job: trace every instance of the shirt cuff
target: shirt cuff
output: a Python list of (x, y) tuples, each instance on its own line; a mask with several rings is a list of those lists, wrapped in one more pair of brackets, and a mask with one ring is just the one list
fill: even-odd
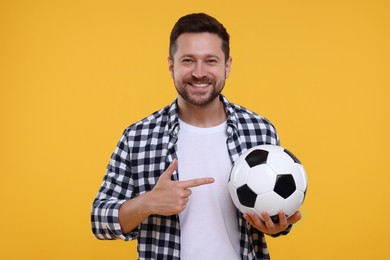
[(104, 222), (103, 227), (107, 232), (112, 234), (112, 236), (126, 241), (135, 239), (138, 235), (138, 229), (135, 229), (129, 233), (125, 234), (122, 231), (119, 221), (119, 210), (122, 205), (127, 200), (120, 200), (118, 201), (109, 202), (106, 206), (105, 212), (103, 213), (104, 219), (103, 224)]

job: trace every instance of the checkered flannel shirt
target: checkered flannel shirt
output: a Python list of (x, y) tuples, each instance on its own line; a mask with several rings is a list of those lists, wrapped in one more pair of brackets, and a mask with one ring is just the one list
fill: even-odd
[[(109, 239), (138, 240), (138, 259), (180, 259), (180, 227), (178, 215), (168, 216), (152, 215), (145, 220), (134, 230), (128, 234), (123, 234), (118, 219), (118, 212), (120, 207), (126, 200), (131, 199), (152, 190), (160, 176), (177, 156), (176, 145), (179, 128), (177, 101), (175, 100), (171, 105), (128, 127), (124, 132), (113, 154), (107, 167), (107, 171), (102, 184), (93, 204), (91, 219), (93, 233), (99, 239)], [(265, 144), (274, 144), (279, 145), (279, 140), (275, 129), (271, 123), (264, 118), (240, 106), (228, 102), (226, 98), (221, 95), (221, 99), (224, 104), (227, 116), (227, 148), (233, 163), (244, 151), (256, 145)], [(242, 259), (270, 259), (264, 235), (245, 221), (241, 213), (237, 212), (239, 220), (241, 256)], [(173, 176), (174, 181), (180, 179), (177, 170)], [(291, 227), (280, 234), (286, 234), (290, 231)]]

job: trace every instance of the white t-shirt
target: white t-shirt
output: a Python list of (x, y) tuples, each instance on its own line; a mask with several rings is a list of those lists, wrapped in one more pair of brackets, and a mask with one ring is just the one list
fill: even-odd
[(226, 123), (210, 128), (201, 128), (189, 125), (180, 120), (180, 129), (178, 137), (178, 171), (180, 180), (186, 180), (205, 177), (212, 177), (216, 180), (214, 183), (191, 188), (192, 194), (185, 210), (179, 214), (181, 233), (181, 259), (186, 260), (200, 260), (214, 259), (235, 260), (240, 259), (240, 235), (236, 209), (230, 197), (227, 185), (232, 164), (228, 152), (226, 144)]

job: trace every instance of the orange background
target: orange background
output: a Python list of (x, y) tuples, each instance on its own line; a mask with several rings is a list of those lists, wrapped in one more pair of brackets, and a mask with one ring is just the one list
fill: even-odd
[(276, 125), (283, 145), (295, 153), (305, 165), (309, 179), (309, 190), (302, 209), (303, 219), (287, 237), (268, 240), (272, 259), (389, 259), (388, 245), (390, 201), (387, 191), (390, 178), (388, 163), (389, 159), (390, 15), (390, 2), (385, 0), (293, 1), (184, 1), (180, 0), (154, 1), (47, 1), (43, 0), (29, 1), (0, 1), (0, 38), (1, 178), (1, 208), (0, 221), (2, 225), (0, 243), (2, 259), (136, 259), (136, 242), (98, 241), (91, 234), (89, 216), (92, 202), (102, 181), (109, 158), (125, 127), (171, 102), (176, 96), (168, 70), (168, 36), (175, 21), (184, 14), (202, 11), (214, 16), (226, 26), (231, 36), (232, 71), (224, 93), (231, 101), (245, 106), (268, 118)]

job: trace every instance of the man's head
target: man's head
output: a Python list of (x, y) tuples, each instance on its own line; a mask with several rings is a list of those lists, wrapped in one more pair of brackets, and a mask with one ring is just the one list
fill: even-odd
[(232, 59), (229, 55), (229, 36), (223, 26), (215, 19), (205, 14), (190, 14), (179, 19), (172, 30), (171, 39), (170, 55), (168, 59), (169, 69), (171, 75), (174, 81), (174, 84), (179, 95), (179, 105), (184, 102), (196, 106), (205, 106), (217, 104), (219, 96), (224, 87), (226, 78), (229, 76), (231, 67)]
[(214, 18), (206, 14), (202, 13), (194, 13), (181, 17), (176, 23), (171, 32), (170, 39), (169, 53), (169, 57), (172, 59), (177, 50), (177, 39), (181, 34), (186, 33), (211, 33), (216, 35), (221, 38), (222, 42), (221, 48), (224, 53), (226, 62), (230, 56), (230, 48), (229, 41), (230, 37), (226, 30), (224, 26)]

